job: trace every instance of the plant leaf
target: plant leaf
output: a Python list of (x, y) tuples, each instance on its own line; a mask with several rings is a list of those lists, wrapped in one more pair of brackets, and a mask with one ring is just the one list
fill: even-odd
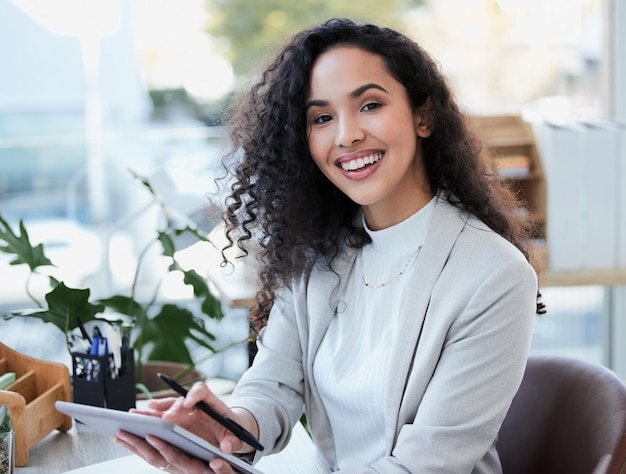
[(221, 320), (224, 316), (220, 300), (211, 292), (206, 279), (199, 275), (195, 270), (192, 269), (184, 272), (184, 283), (193, 286), (194, 296), (201, 298), (201, 305), (200, 305), (202, 312), (212, 319)]
[(119, 313), (129, 316), (134, 320), (142, 320), (145, 316), (145, 309), (134, 299), (130, 297), (122, 295), (115, 295), (108, 298), (98, 300), (99, 303)]
[(13, 231), (7, 222), (0, 215), (0, 240), (5, 242), (6, 246), (0, 246), (0, 251), (5, 253), (12, 254), (17, 257), (10, 262), (10, 265), (27, 264), (32, 271), (41, 266), (53, 265), (51, 261), (45, 256), (42, 243), (33, 247), (30, 242), (27, 231), (22, 220), (19, 221), (19, 236)]
[(163, 256), (173, 257), (176, 250), (174, 240), (168, 233), (159, 231), (158, 234), (158, 239), (161, 243), (163, 247)]
[(193, 361), (185, 341), (190, 338), (202, 346), (214, 352), (217, 352), (210, 342), (215, 340), (215, 336), (207, 331), (194, 317), (189, 310), (173, 304), (165, 304), (154, 318), (148, 320), (145, 325), (143, 344), (152, 343), (151, 351), (147, 355), (147, 360), (154, 360), (178, 362), (190, 365)]
[(75, 289), (67, 287), (62, 281), (51, 291), (44, 296), (48, 304), (48, 309), (28, 311), (29, 310), (12, 312), (4, 318), (9, 319), (18, 316), (22, 316), (38, 318), (44, 322), (53, 324), (57, 327), (65, 334), (78, 326), (78, 317), (83, 323), (94, 320), (100, 320), (94, 316), (104, 311), (104, 305), (100, 304), (93, 304), (88, 301), (90, 294), (90, 289)]
[(210, 242), (210, 239), (205, 235), (199, 231), (200, 230), (188, 225), (182, 228), (174, 228), (174, 232), (177, 237), (185, 233), (191, 234), (199, 241)]
[(198, 274), (195, 270), (191, 269), (192, 270), (183, 271), (184, 275), (184, 283), (193, 286), (193, 291), (195, 296), (201, 296), (206, 294), (209, 290), (208, 285), (205, 279)]
[(132, 170), (129, 170), (135, 179), (138, 179), (145, 188), (156, 198), (156, 194), (151, 184), (148, 179), (138, 174)]
[(4, 403), (0, 408), (0, 433), (7, 433), (11, 431), (12, 424), (10, 414), (8, 410), (8, 406)]

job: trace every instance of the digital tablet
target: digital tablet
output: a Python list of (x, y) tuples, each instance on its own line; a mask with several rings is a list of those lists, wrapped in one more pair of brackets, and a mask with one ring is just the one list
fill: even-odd
[(244, 474), (263, 474), (242, 460), (224, 453), (218, 448), (180, 426), (157, 417), (135, 413), (62, 401), (56, 401), (55, 405), (57, 410), (99, 431), (114, 437), (118, 430), (123, 430), (143, 438), (150, 434), (167, 442), (190, 455), (208, 462), (217, 457), (225, 460), (233, 467), (235, 471)]

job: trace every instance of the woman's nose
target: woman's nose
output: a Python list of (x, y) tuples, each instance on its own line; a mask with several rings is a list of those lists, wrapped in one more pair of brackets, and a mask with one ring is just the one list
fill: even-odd
[(342, 147), (350, 147), (355, 143), (361, 141), (365, 138), (365, 133), (361, 125), (357, 119), (353, 117), (341, 117), (339, 120), (339, 124), (337, 130), (336, 145)]

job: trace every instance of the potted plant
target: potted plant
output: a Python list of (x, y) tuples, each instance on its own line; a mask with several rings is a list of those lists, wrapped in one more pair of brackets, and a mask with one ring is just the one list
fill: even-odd
[[(184, 269), (176, 259), (177, 242), (181, 236), (191, 237), (194, 241), (211, 241), (191, 223), (179, 224), (173, 217), (173, 213), (146, 178), (134, 175), (151, 195), (153, 202), (159, 208), (163, 224), (139, 254), (132, 285), (128, 294), (115, 294), (92, 301), (90, 288), (73, 288), (49, 275), (50, 290), (45, 296), (45, 303), (38, 300), (29, 290), (30, 276), (43, 273), (42, 268), (54, 265), (46, 255), (42, 244), (32, 245), (26, 227), (20, 220), (18, 232), (0, 215), (0, 247), (0, 251), (13, 255), (12, 265), (28, 265), (30, 272), (25, 284), (27, 293), (37, 308), (13, 312), (3, 315), (6, 320), (17, 317), (33, 317), (55, 326), (65, 334), (68, 350), (72, 353), (70, 336), (79, 328), (93, 321), (119, 326), (124, 325), (130, 327), (131, 344), (135, 351), (137, 364), (137, 381), (141, 383), (143, 364), (154, 361), (182, 364), (187, 372), (193, 370), (194, 362), (190, 350), (190, 344), (201, 346), (211, 354), (219, 351), (213, 344), (217, 337), (204, 327), (203, 320), (192, 312), (188, 304), (157, 301), (160, 284), (169, 272), (180, 271), (184, 276), (184, 283), (193, 288), (193, 303), (204, 317), (220, 320), (223, 316), (220, 300), (211, 292), (207, 280), (192, 269)], [(163, 275), (158, 279), (151, 297), (140, 299), (137, 293), (139, 275), (149, 249), (156, 244), (161, 244), (161, 254), (169, 259), (171, 263)]]
[(0, 473), (5, 473), (10, 474), (14, 472), (14, 443), (13, 439), (14, 437), (10, 414), (7, 405), (2, 405), (0, 408)]

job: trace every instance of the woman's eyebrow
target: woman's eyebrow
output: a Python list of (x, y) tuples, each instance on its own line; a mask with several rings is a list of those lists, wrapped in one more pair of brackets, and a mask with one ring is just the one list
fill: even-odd
[(388, 94), (388, 91), (381, 86), (375, 83), (369, 83), (359, 87), (350, 93), (349, 96), (352, 98), (357, 98), (360, 96), (368, 90), (373, 88), (376, 89), (380, 90)]
[[(371, 89), (377, 89), (382, 91), (388, 94), (388, 91), (381, 86), (375, 83), (369, 83), (361, 86), (350, 92), (348, 95), (351, 98), (358, 98), (368, 90)], [(315, 106), (322, 107), (328, 106), (329, 102), (325, 100), (318, 100), (314, 99), (307, 102), (305, 107), (307, 111), (311, 107)]]
[(307, 111), (310, 107), (318, 106), (319, 107), (324, 107), (329, 105), (329, 102), (325, 100), (311, 100), (307, 102), (305, 107)]

